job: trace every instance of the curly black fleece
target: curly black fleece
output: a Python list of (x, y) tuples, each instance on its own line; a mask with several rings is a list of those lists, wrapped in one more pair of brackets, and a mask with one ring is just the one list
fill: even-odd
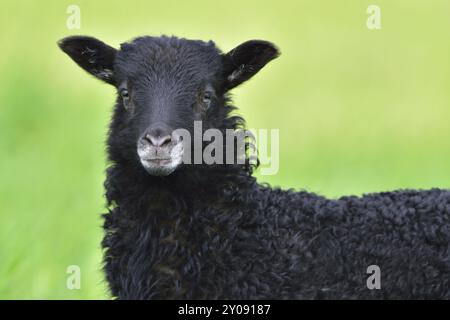
[[(450, 299), (450, 192), (446, 190), (412, 191), (397, 191), (331, 200), (312, 193), (280, 190), (257, 184), (253, 178), (244, 172), (199, 168), (194, 172), (181, 171), (168, 178), (150, 177), (129, 168), (114, 165), (109, 169), (106, 183), (108, 200), (114, 207), (105, 217), (105, 270), (112, 294), (122, 299), (354, 299)], [(369, 276), (366, 272), (369, 265), (378, 265), (381, 270), (381, 289), (369, 290), (365, 282)]]
[[(122, 299), (398, 299), (450, 299), (450, 190), (413, 191), (406, 190), (330, 200), (312, 193), (280, 189), (258, 184), (252, 176), (252, 167), (247, 165), (183, 166), (167, 177), (149, 175), (140, 164), (136, 154), (135, 136), (136, 126), (145, 119), (138, 114), (129, 117), (120, 98), (118, 98), (110, 128), (108, 143), (109, 167), (105, 184), (109, 210), (104, 216), (105, 237), (102, 244), (105, 250), (104, 269), (113, 296)], [(84, 37), (72, 37), (59, 44), (85, 70), (118, 87), (120, 76), (133, 68), (134, 73), (129, 77), (145, 89), (165, 77), (178, 87), (172, 92), (183, 92), (188, 96), (187, 88), (215, 70), (212, 80), (219, 97), (203, 119), (204, 123), (221, 130), (242, 128), (245, 124), (241, 118), (229, 114), (234, 109), (230, 104), (227, 90), (250, 77), (278, 54), (268, 42), (248, 42), (232, 52), (233, 62), (246, 61), (228, 77), (228, 87), (224, 84), (223, 75), (227, 68), (234, 68), (242, 63), (225, 65), (220, 52), (214, 44), (175, 38), (139, 38), (130, 44), (124, 44), (119, 52), (95, 39)], [(380, 266), (381, 273), (381, 289), (368, 289), (366, 282), (369, 276), (366, 269), (372, 265)], [(189, 127), (189, 113), (184, 113), (182, 125)], [(115, 56), (113, 75), (109, 61)], [(95, 56), (103, 50), (104, 55)]]
[[(227, 188), (210, 193), (198, 186), (180, 193), (169, 185), (146, 181), (121, 168), (113, 167), (109, 172), (107, 184), (110, 199), (115, 199), (119, 205), (106, 215), (105, 229), (108, 233), (102, 245), (107, 248), (105, 270), (114, 296), (124, 299), (206, 298), (211, 299), (323, 299), (402, 298), (421, 299), (450, 298), (450, 192), (441, 190), (419, 191), (400, 191), (329, 200), (314, 194), (274, 189), (251, 182), (242, 186), (232, 184)], [(366, 285), (367, 267), (374, 264), (381, 268), (381, 290), (369, 290)], [(123, 186), (130, 189), (127, 194), (120, 194), (116, 187)]]

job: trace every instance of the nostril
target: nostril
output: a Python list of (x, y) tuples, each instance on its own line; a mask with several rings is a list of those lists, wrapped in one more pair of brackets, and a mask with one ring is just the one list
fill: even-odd
[(154, 136), (150, 134), (146, 134), (148, 135), (145, 135), (145, 140), (147, 140), (150, 144), (154, 146), (159, 147), (163, 146), (167, 144), (171, 141), (171, 137), (170, 135), (162, 136)]

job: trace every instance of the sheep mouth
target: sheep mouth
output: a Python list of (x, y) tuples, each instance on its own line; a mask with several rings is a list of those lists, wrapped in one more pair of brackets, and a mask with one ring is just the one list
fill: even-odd
[(183, 158), (183, 148), (182, 143), (177, 143), (177, 144), (163, 148), (159, 147), (153, 147), (146, 145), (138, 145), (137, 151), (139, 158), (140, 162), (143, 167), (150, 175), (159, 176), (166, 176), (174, 172), (182, 162)]
[(156, 165), (167, 165), (171, 163), (172, 162), (172, 158), (151, 158), (147, 159), (141, 159), (141, 161), (149, 163), (152, 163)]
[(140, 161), (145, 170), (151, 175), (156, 176), (167, 176), (174, 172), (181, 163), (181, 158), (163, 158), (165, 159), (157, 158), (153, 158), (148, 159), (144, 158), (141, 158)]

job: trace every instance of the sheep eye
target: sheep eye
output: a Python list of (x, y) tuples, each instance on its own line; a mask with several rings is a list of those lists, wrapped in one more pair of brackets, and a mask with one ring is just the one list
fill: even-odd
[(127, 89), (121, 89), (120, 92), (120, 94), (123, 99), (127, 99), (129, 98), (129, 94)]
[(129, 93), (127, 89), (123, 88), (122, 90), (121, 88), (119, 92), (123, 102), (124, 107), (128, 112), (129, 108)]
[(213, 96), (211, 92), (205, 92), (203, 95), (203, 96), (202, 100), (206, 107), (207, 108), (209, 108), (209, 106), (211, 102)]

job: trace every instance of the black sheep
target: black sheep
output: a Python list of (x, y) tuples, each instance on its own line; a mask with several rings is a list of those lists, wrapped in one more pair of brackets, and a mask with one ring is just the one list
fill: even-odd
[(230, 105), (229, 90), (249, 79), (280, 53), (269, 41), (249, 40), (224, 55), (213, 43), (169, 37), (141, 37), (123, 45), (117, 50), (92, 37), (73, 36), (64, 39), (58, 44), (78, 65), (98, 78), (115, 86), (118, 93), (108, 140), (109, 167), (105, 184), (109, 213), (105, 214), (104, 269), (113, 296), (122, 299), (334, 299), (427, 298), (450, 299), (450, 190), (399, 191), (330, 200), (312, 193), (285, 191), (258, 184), (252, 176), (253, 165), (248, 162), (228, 164), (189, 164), (180, 160), (186, 150), (181, 147), (182, 139), (175, 132), (179, 127), (193, 133), (195, 120), (202, 121), (203, 129), (236, 130), (244, 127), (244, 119), (229, 114), (235, 109)]

